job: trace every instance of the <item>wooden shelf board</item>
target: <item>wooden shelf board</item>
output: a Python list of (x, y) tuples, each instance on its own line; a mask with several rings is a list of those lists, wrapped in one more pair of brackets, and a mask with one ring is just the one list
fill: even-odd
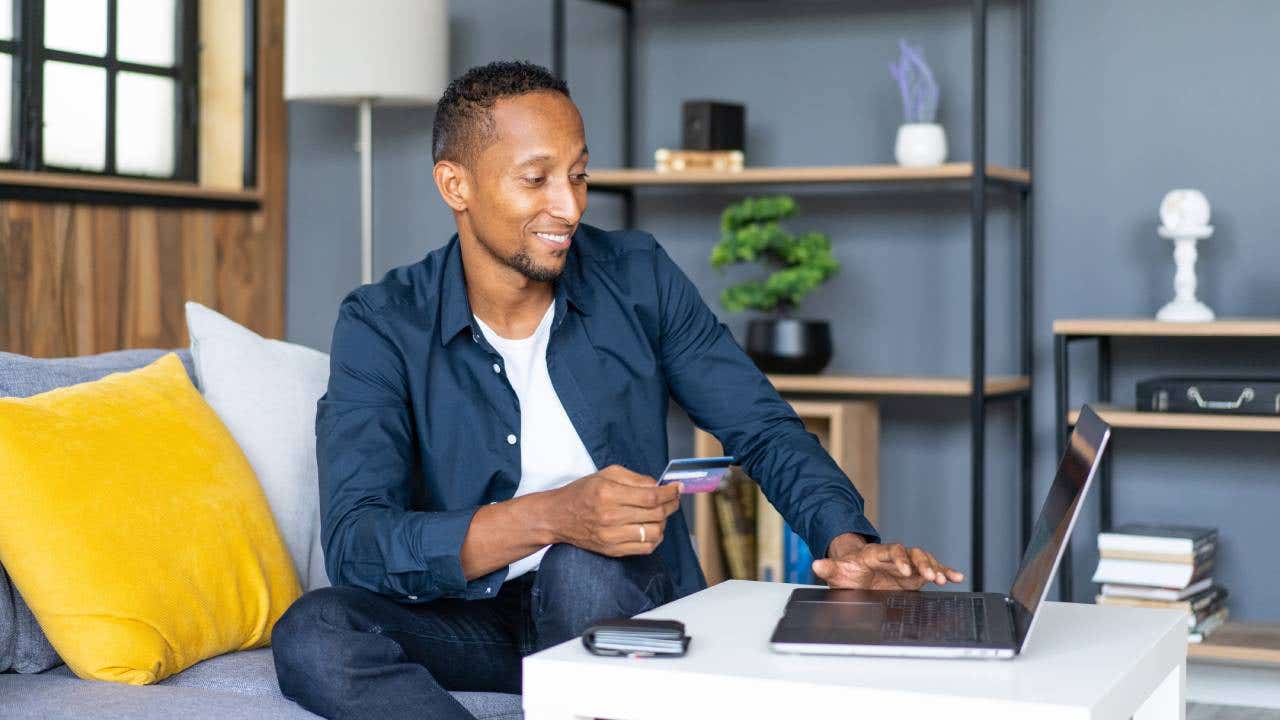
[[(799, 392), (856, 395), (893, 395), (963, 397), (970, 395), (971, 383), (968, 378), (937, 376), (794, 375), (771, 374), (767, 376), (778, 392)], [(1025, 376), (989, 377), (986, 382), (987, 395), (1003, 394), (1028, 389), (1031, 383)]]
[(1188, 323), (1159, 321), (1145, 318), (1096, 318), (1092, 319), (1062, 319), (1053, 321), (1053, 331), (1055, 335), (1147, 336), (1152, 337), (1280, 337), (1280, 318), (1226, 318), (1213, 321)]
[(19, 170), (0, 170), (0, 184), (26, 187), (155, 196), (210, 201), (259, 204), (262, 200), (262, 192), (256, 189), (241, 190), (206, 187), (195, 183), (102, 176), (93, 176), (68, 173), (23, 171)]
[[(915, 182), (963, 180), (973, 176), (972, 163), (956, 162), (930, 167), (907, 167), (891, 164), (839, 166), (787, 167), (748, 167), (738, 171), (693, 171), (661, 172), (650, 169), (624, 169), (616, 168), (589, 170), (588, 186), (605, 187), (661, 186), (670, 185), (721, 185), (744, 184)], [(990, 179), (1028, 186), (1032, 180), (1028, 170), (988, 164), (987, 173)]]
[(1280, 623), (1250, 623), (1228, 622), (1214, 632), (1202, 643), (1188, 644), (1188, 657), (1197, 660), (1236, 662), (1271, 665), (1280, 667)]
[[(1280, 432), (1280, 416), (1211, 415), (1180, 413), (1140, 412), (1133, 409), (1111, 405), (1090, 405), (1103, 420), (1115, 427), (1130, 428), (1221, 431)], [(1078, 419), (1078, 409), (1068, 413), (1068, 422), (1073, 425)]]

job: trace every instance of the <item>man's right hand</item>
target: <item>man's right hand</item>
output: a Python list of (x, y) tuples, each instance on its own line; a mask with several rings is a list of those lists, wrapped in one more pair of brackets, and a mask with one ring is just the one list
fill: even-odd
[(607, 556), (616, 557), (651, 553), (662, 540), (667, 517), (679, 508), (680, 483), (659, 486), (654, 478), (639, 474), (615, 464), (546, 493), (551, 501), (551, 511), (558, 540)]

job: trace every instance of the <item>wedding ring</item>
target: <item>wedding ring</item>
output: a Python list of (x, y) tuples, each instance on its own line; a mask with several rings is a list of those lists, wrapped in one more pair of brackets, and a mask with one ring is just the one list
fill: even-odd
[(645, 527), (643, 523), (639, 524), (640, 536), (640, 542), (645, 544), (646, 540), (646, 531)]

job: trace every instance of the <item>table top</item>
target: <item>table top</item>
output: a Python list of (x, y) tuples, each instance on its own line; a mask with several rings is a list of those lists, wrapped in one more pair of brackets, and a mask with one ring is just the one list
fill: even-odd
[(570, 673), (581, 684), (609, 684), (618, 679), (617, 691), (648, 686), (643, 676), (668, 685), (681, 678), (706, 686), (711, 677), (733, 676), (744, 686), (774, 686), (781, 681), (881, 693), (907, 692), (951, 699), (976, 698), (1013, 702), (1093, 708), (1106, 704), (1120, 684), (1136, 672), (1161, 678), (1185, 658), (1185, 616), (1179, 611), (1047, 602), (1024, 652), (1014, 660), (943, 660), (790, 655), (773, 653), (767, 642), (792, 590), (800, 585), (744, 581), (727, 581), (639, 616), (679, 619), (693, 640), (684, 658), (610, 658), (591, 655), (576, 639), (525, 658), (525, 692), (548, 673)]

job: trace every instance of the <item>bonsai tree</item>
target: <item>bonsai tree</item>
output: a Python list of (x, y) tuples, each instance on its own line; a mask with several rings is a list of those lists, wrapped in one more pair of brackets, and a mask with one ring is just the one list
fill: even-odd
[(782, 317), (798, 306), (805, 296), (838, 271), (840, 263), (832, 257), (829, 239), (824, 233), (810, 232), (798, 236), (785, 231), (778, 222), (792, 215), (796, 209), (795, 201), (789, 195), (746, 199), (725, 209), (721, 217), (721, 239), (712, 250), (710, 261), (716, 269), (733, 263), (758, 261), (768, 266), (781, 266), (763, 280), (750, 281), (726, 288), (720, 298), (722, 305), (731, 312), (752, 309)]

